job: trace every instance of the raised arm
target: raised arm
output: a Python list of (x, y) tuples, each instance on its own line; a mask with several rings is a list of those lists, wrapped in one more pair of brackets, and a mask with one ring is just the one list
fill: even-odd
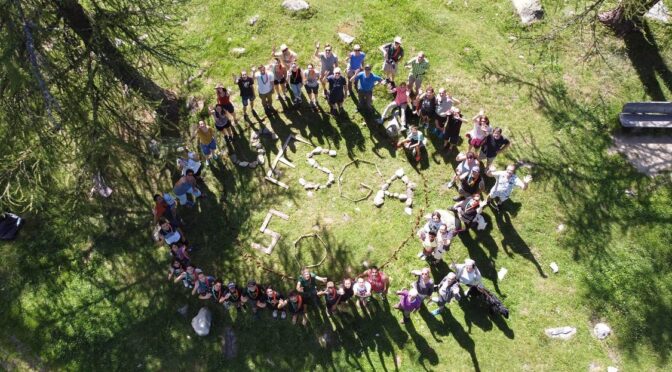
[(319, 50), (320, 44), (321, 43), (317, 42), (315, 48), (314, 57), (319, 59)]

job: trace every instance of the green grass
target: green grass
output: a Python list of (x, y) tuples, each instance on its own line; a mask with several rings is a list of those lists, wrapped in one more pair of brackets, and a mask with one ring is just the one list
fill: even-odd
[[(73, 199), (73, 180), (65, 180), (52, 193), (48, 208), (30, 217), (19, 241), (1, 246), (0, 297), (1, 361), (22, 366), (38, 363), (59, 369), (333, 370), (583, 370), (593, 363), (603, 369), (612, 364), (623, 370), (669, 370), (671, 321), (670, 231), (672, 193), (668, 175), (652, 179), (639, 174), (620, 156), (607, 152), (621, 102), (647, 98), (620, 40), (599, 33), (605, 59), (581, 60), (588, 40), (566, 35), (551, 47), (524, 40), (526, 35), (549, 28), (545, 23), (527, 31), (519, 27), (509, 1), (352, 1), (347, 3), (311, 1), (314, 11), (295, 18), (282, 13), (279, 0), (263, 3), (194, 0), (184, 29), (185, 59), (207, 70), (191, 89), (178, 87), (182, 94), (212, 100), (212, 86), (219, 81), (232, 86), (230, 74), (268, 59), (271, 44), (288, 43), (305, 65), (316, 41), (331, 42), (341, 58), (347, 49), (337, 42), (337, 31), (350, 32), (368, 53), (367, 59), (379, 70), (382, 57), (376, 48), (398, 34), (404, 38), (407, 56), (424, 49), (432, 65), (428, 83), (444, 87), (463, 101), (462, 108), (468, 117), (484, 106), (492, 119), (514, 141), (513, 149), (495, 163), (501, 168), (510, 161), (524, 159), (534, 166), (520, 171), (536, 178), (527, 192), (516, 191), (506, 214), (487, 213), (488, 229), (456, 240), (448, 259), (475, 258), (490, 289), (497, 289), (512, 315), (508, 321), (492, 318), (470, 304), (451, 304), (451, 314), (435, 319), (425, 311), (413, 316), (413, 327), (400, 326), (398, 313), (382, 307), (370, 317), (360, 316), (335, 322), (334, 345), (322, 348), (317, 338), (333, 327), (315, 316), (307, 330), (282, 322), (259, 322), (214, 308), (214, 324), (210, 336), (199, 338), (191, 331), (190, 320), (202, 304), (165, 280), (167, 250), (150, 242), (150, 197), (155, 189), (167, 189), (175, 172), (172, 156), (148, 160), (144, 170), (128, 169), (111, 182), (116, 191), (110, 200)], [(401, 167), (418, 186), (413, 217), (403, 213), (403, 204), (389, 199), (380, 210), (369, 200), (355, 204), (339, 196), (337, 185), (309, 196), (297, 185), (300, 177), (318, 182), (325, 176), (309, 167), (304, 158), (309, 147), (298, 143), (287, 156), (298, 168), (281, 167), (288, 191), (262, 181), (266, 169), (238, 170), (227, 160), (208, 171), (206, 197), (195, 210), (183, 211), (188, 238), (200, 247), (193, 260), (208, 273), (241, 283), (251, 277), (289, 289), (294, 284), (261, 267), (294, 277), (299, 267), (293, 241), (314, 231), (324, 238), (328, 260), (314, 271), (337, 279), (364, 270), (363, 262), (385, 264), (395, 289), (409, 285), (411, 269), (420, 267), (418, 243), (411, 237), (418, 216), (451, 205), (454, 192), (440, 189), (451, 174), (451, 161), (429, 144), (429, 159), (415, 170), (403, 154), (395, 151), (370, 118), (363, 118), (348, 100), (347, 115), (339, 120), (305, 111), (289, 112), (269, 124), (283, 139), (292, 131), (323, 147), (338, 150), (338, 157), (319, 156), (318, 161), (336, 173), (354, 157), (375, 162), (384, 176), (378, 177), (371, 166), (348, 167), (343, 188), (350, 196), (358, 195), (360, 181), (375, 187)], [(258, 229), (269, 207), (290, 214), (289, 222), (274, 218), (269, 226), (284, 236), (270, 256), (251, 250), (250, 242), (268, 240)], [(234, 361), (222, 358), (220, 337), (228, 326), (238, 335), (239, 353)], [(546, 339), (544, 328), (566, 325), (578, 327), (576, 338), (565, 342)], [(320, 258), (326, 251), (314, 242), (304, 241), (297, 258), (306, 264)], [(615, 333), (604, 342), (589, 335), (596, 321), (608, 321)], [(263, 140), (271, 159), (282, 141)], [(546, 19), (559, 21), (565, 9), (550, 8)], [(380, 111), (389, 99), (379, 89), (375, 105)], [(229, 49), (242, 46), (248, 49), (241, 58), (231, 57)], [(193, 71), (170, 71), (177, 84)], [(669, 45), (660, 41), (661, 53), (669, 62)], [(496, 272), (505, 266), (510, 273), (498, 282)], [(557, 261), (561, 273), (551, 274), (548, 264)], [(189, 303), (187, 320), (175, 311)], [(667, 32), (652, 25), (654, 33), (662, 40)], [(254, 27), (246, 23), (256, 13), (261, 18)], [(636, 197), (625, 196), (624, 189), (636, 190)], [(561, 222), (568, 227), (563, 233), (555, 232)], [(217, 202), (224, 192), (227, 202)]]

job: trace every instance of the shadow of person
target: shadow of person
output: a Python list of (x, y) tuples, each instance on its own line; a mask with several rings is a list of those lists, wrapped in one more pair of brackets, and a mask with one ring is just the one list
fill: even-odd
[(418, 359), (418, 363), (420, 363), (425, 370), (429, 370), (425, 364), (425, 361), (428, 361), (430, 365), (435, 366), (438, 364), (438, 356), (436, 352), (429, 344), (424, 337), (419, 334), (416, 330), (413, 322), (409, 320), (404, 325), (407, 332), (410, 336), (420, 354)]
[(441, 314), (445, 327), (453, 336), (453, 337), (460, 346), (470, 354), (473, 366), (475, 371), (479, 372), (480, 368), (475, 349), (475, 342), (471, 338), (467, 332), (465, 332), (461, 325), (453, 316), (450, 311), (444, 310)]
[(501, 243), (504, 250), (509, 256), (512, 252), (521, 256), (533, 263), (537, 269), (541, 277), (547, 278), (547, 276), (526, 242), (525, 242), (511, 223), (511, 217), (508, 212), (508, 208), (506, 209), (500, 209), (500, 211), (495, 214), (495, 220), (500, 231), (503, 237)]
[(492, 321), (503, 333), (506, 337), (510, 339), (514, 339), (515, 335), (514, 331), (510, 328), (506, 320), (501, 316), (496, 314), (490, 317)]
[(447, 331), (434, 315), (432, 315), (426, 306), (426, 303), (424, 307), (423, 305), (418, 312), (423, 319), (425, 321), (432, 336), (437, 343), (442, 343), (443, 341), (436, 335), (443, 336), (447, 335)]
[(486, 332), (490, 331), (493, 327), (493, 323), (488, 317), (487, 309), (485, 311), (478, 299), (469, 298), (465, 295), (463, 299), (459, 301), (459, 305), (462, 309), (464, 314), (464, 320), (468, 328), (468, 332), (471, 333), (472, 324)]
[(653, 34), (646, 21), (643, 21), (638, 29), (625, 35), (624, 40), (627, 54), (648, 96), (655, 101), (666, 101), (665, 95), (659, 81), (661, 80), (668, 89), (672, 91), (672, 72), (668, 67), (661, 53), (658, 45)]
[[(496, 258), (497, 246), (496, 242), (492, 239), (491, 235), (486, 232), (479, 232), (478, 241), (475, 240), (470, 234), (469, 230), (468, 230), (459, 234), (460, 239), (469, 252), (469, 257), (475, 261), (477, 266), (483, 277), (488, 279), (492, 282), (496, 292), (500, 295), (502, 295), (498, 283), (498, 278), (496, 270), (496, 264), (493, 258)], [(490, 253), (490, 255), (486, 255), (482, 248), (480, 247), (480, 241)]]

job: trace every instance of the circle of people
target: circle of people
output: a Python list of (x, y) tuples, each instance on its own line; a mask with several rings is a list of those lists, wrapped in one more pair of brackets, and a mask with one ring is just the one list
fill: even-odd
[[(346, 80), (339, 66), (339, 60), (328, 43), (320, 52), (320, 43), (316, 43), (314, 56), (320, 63), (319, 73), (311, 62), (303, 72), (298, 64), (298, 55), (284, 44), (271, 50), (273, 61), (270, 66), (252, 67), (252, 77), (244, 71), (233, 79), (240, 89), (244, 117), (248, 119), (247, 106), (254, 115), (255, 85), (266, 115), (274, 115), (273, 98), (289, 100), (287, 86), (293, 95), (292, 103), (297, 106), (302, 104), (301, 87), (305, 87), (310, 107), (315, 109), (319, 106), (317, 97), (320, 84), (335, 116), (341, 112), (344, 98), (356, 90), (360, 110), (371, 110), (373, 88), (383, 82), (395, 99), (386, 107), (378, 121), (382, 126), (390, 113), (401, 131), (407, 131), (407, 110), (414, 116), (418, 116), (422, 128), (444, 141), (444, 149), (456, 148), (460, 140), (461, 125), (465, 121), (457, 105), (461, 102), (441, 88), (437, 97), (431, 85), (421, 90), (422, 83), (429, 69), (429, 62), (422, 51), (405, 63), (401, 37), (395, 37), (393, 41), (381, 46), (385, 79), (373, 73), (360, 46), (355, 44), (347, 59)], [(191, 207), (203, 196), (199, 189), (202, 183), (201, 172), (211, 157), (218, 158), (216, 132), (201, 120), (192, 137), (197, 137), (202, 156), (183, 148), (185, 154), (177, 159), (181, 174), (171, 193), (154, 194), (155, 240), (169, 245), (172, 258), (167, 279), (182, 284), (201, 299), (241, 311), (250, 310), (256, 317), (262, 309), (270, 310), (273, 318), (285, 319), (289, 313), (294, 324), (299, 320), (305, 325), (307, 307), (322, 308), (322, 297), (329, 315), (340, 311), (355, 298), (359, 306), (366, 308), (374, 296), (386, 301), (390, 282), (386, 274), (373, 265), (356, 278), (347, 277), (337, 282), (315, 274), (306, 268), (302, 269), (294, 289), (285, 295), (274, 285), (262, 286), (252, 278), (243, 286), (207, 275), (190, 261), (195, 248), (186, 240), (177, 211), (177, 205)], [(453, 238), (468, 228), (479, 228), (479, 217), (486, 205), (497, 212), (516, 186), (525, 190), (532, 179), (529, 175), (522, 179), (516, 175), (516, 166), (512, 164), (499, 172), (492, 166), (496, 156), (507, 149), (511, 143), (503, 136), (500, 128), (491, 128), (489, 119), (482, 108), (473, 118), (473, 129), (466, 134), (468, 150), (455, 156), (458, 163), (453, 176), (445, 186), (457, 188), (456, 204), (448, 211), (456, 217), (452, 220), (435, 211), (417, 234), (422, 246), (418, 257), (433, 265), (442, 260)], [(438, 315), (452, 299), (483, 296), (487, 303), (500, 302), (483, 287), (481, 275), (474, 261), (468, 258), (461, 264), (451, 263), (451, 271), (436, 284), (432, 278), (429, 267), (411, 271), (417, 277), (410, 287), (395, 292), (400, 300), (394, 307), (403, 313), (402, 323), (409, 321), (411, 312), (417, 311), (428, 298), (439, 305), (431, 314)], [(219, 84), (215, 87), (217, 102), (210, 110), (217, 131), (222, 133), (228, 147), (234, 140), (233, 126), (238, 124), (229, 89)], [(396, 145), (406, 148), (418, 161), (426, 141), (418, 126), (411, 126), (409, 134)], [(394, 84), (399, 66), (411, 68), (407, 81)], [(496, 181), (484, 201), (480, 197), (486, 188), (482, 172)], [(485, 163), (485, 173), (481, 168), (481, 160)], [(324, 288), (318, 288), (318, 283), (324, 284)]]

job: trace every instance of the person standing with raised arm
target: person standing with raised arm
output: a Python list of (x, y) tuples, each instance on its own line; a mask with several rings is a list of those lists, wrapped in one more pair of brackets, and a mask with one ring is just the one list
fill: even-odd
[(394, 81), (397, 71), (397, 66), (399, 62), (403, 59), (404, 55), (404, 51), (401, 45), (402, 40), (400, 36), (396, 36), (392, 42), (383, 45), (379, 48), (383, 54), (384, 62), (383, 66), (383, 70), (385, 74), (388, 79)]
[(320, 70), (320, 79), (323, 89), (324, 97), (327, 98), (326, 78), (334, 74), (334, 70), (338, 65), (338, 58), (332, 51), (332, 46), (327, 43), (324, 48), (324, 52), (319, 52), (320, 44), (321, 43), (317, 42), (314, 54), (314, 57), (318, 59), (321, 65)]

